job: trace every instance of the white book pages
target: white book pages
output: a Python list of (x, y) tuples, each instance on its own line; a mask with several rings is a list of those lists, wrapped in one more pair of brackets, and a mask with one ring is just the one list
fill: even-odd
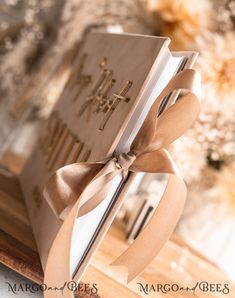
[(77, 267), (83, 256), (98, 226), (101, 221), (104, 214), (111, 202), (114, 196), (116, 191), (121, 183), (122, 179), (122, 175), (119, 175), (114, 178), (112, 185), (112, 189), (107, 196), (97, 207), (87, 214), (77, 219), (74, 226), (72, 243), (71, 252), (71, 268), (70, 270), (72, 276), (75, 271)]

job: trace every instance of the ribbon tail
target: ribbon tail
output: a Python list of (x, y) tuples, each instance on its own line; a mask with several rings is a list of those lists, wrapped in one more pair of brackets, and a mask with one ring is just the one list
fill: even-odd
[(124, 253), (119, 256), (111, 265), (114, 266), (125, 266), (128, 270), (128, 274), (127, 283), (131, 281), (144, 270), (149, 263), (155, 258), (163, 246), (170, 237), (179, 219), (184, 207), (187, 193), (186, 187), (183, 180), (178, 175), (171, 174), (169, 177), (168, 183), (162, 198), (158, 206), (153, 215), (143, 230), (137, 238)]
[[(44, 283), (51, 288), (46, 291), (44, 297), (47, 298), (58, 298), (63, 297), (70, 298), (74, 298), (73, 291), (68, 286), (68, 282), (73, 279), (72, 273), (70, 271), (70, 255), (72, 240), (73, 230), (76, 218), (88, 213), (99, 205), (106, 196), (112, 184), (113, 179), (121, 170), (117, 169), (114, 160), (110, 160), (104, 165), (101, 163), (84, 165), (85, 164), (74, 164), (69, 166), (56, 176), (62, 178), (57, 180), (57, 188), (54, 183), (49, 183), (46, 187), (47, 193), (51, 203), (55, 205), (54, 209), (56, 210), (57, 196), (64, 199), (63, 203), (65, 202), (70, 203), (70, 207), (68, 213), (53, 242), (49, 252), (45, 268)], [(86, 171), (84, 175), (78, 172), (75, 180), (73, 172), (78, 169)], [(87, 182), (94, 173), (95, 172), (99, 171), (91, 180), (87, 185)], [(76, 202), (72, 205), (73, 201), (76, 196), (77, 195)], [(82, 184), (86, 184), (78, 187), (76, 185)], [(67, 190), (63, 191), (65, 186), (67, 186)], [(57, 289), (64, 286), (63, 290)], [(80, 189), (84, 189), (82, 193), (80, 193)], [(73, 200), (68, 199), (72, 196)], [(68, 210), (66, 206), (64, 210)]]
[(46, 298), (61, 298), (59, 297), (73, 298), (74, 296), (73, 291), (69, 290), (67, 286), (64, 287), (63, 291), (52, 289), (62, 287), (65, 283), (71, 281), (70, 268), (70, 252), (73, 228), (79, 207), (80, 202), (78, 201), (73, 207), (68, 216), (65, 220), (54, 240), (48, 256), (44, 274), (44, 282), (47, 286), (51, 288), (46, 290), (44, 296)]

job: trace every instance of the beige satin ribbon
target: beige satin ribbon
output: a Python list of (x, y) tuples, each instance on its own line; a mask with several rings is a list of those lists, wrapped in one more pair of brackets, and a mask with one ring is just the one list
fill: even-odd
[[(75, 220), (95, 208), (106, 196), (111, 186), (114, 177), (121, 173), (126, 177), (129, 171), (136, 172), (169, 173), (169, 177), (167, 186), (158, 207), (143, 230), (137, 238), (121, 256), (116, 259), (112, 265), (123, 266), (127, 267), (128, 273), (128, 282), (138, 275), (153, 259), (158, 253), (173, 231), (182, 211), (186, 197), (186, 187), (169, 153), (165, 148), (184, 133), (196, 119), (200, 109), (200, 75), (194, 70), (184, 70), (175, 76), (164, 89), (153, 104), (141, 128), (132, 144), (130, 152), (99, 162), (89, 162), (72, 164), (59, 169), (49, 180), (44, 191), (44, 196), (53, 211), (64, 222), (55, 238), (49, 253), (45, 270), (45, 283), (50, 286), (56, 286), (63, 285), (65, 281), (71, 280), (70, 271), (70, 253), (72, 234)], [(184, 89), (189, 92), (182, 97), (157, 117), (159, 108), (164, 97), (174, 90)], [(61, 291), (49, 291), (44, 294), (46, 298), (52, 298), (62, 297)], [(63, 297), (73, 298), (73, 293), (65, 288)]]

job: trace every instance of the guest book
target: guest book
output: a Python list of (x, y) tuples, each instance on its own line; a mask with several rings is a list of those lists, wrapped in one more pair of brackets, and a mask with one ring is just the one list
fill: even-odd
[[(51, 115), (43, 128), (37, 145), (32, 155), (29, 159), (20, 177), (20, 182), (42, 265), (44, 269), (48, 266), (48, 255), (52, 254), (51, 247), (55, 247), (55, 240), (65, 225), (67, 217), (74, 208), (61, 208), (64, 204), (63, 199), (58, 204), (58, 210), (47, 200), (48, 193), (44, 189), (50, 179), (59, 168), (64, 173), (71, 164), (81, 163), (89, 166), (94, 162), (104, 161), (113, 157), (128, 153), (145, 120), (157, 99), (174, 76), (192, 67), (197, 56), (196, 52), (171, 52), (168, 47), (170, 40), (164, 37), (145, 36), (129, 34), (89, 33), (84, 39), (76, 57), (71, 75)], [(93, 255), (104, 237), (136, 176), (133, 172), (124, 175), (121, 171), (112, 180), (110, 189), (96, 206), (75, 219), (70, 240), (68, 256), (68, 269), (71, 279), (80, 280)], [(164, 95), (155, 117), (159, 117), (176, 102), (181, 88), (177, 87)], [(66, 179), (73, 180), (78, 192), (82, 193), (80, 182), (75, 181), (76, 172), (70, 171), (68, 177), (61, 180), (63, 192), (72, 200), (70, 190)], [(92, 177), (96, 174), (91, 170), (88, 174)], [(181, 80), (187, 76), (185, 72)], [(57, 182), (53, 182), (55, 187)]]

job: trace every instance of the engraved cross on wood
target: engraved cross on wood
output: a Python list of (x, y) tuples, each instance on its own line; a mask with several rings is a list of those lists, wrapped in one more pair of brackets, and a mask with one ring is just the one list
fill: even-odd
[(79, 111), (77, 116), (82, 116), (87, 111), (87, 122), (90, 118), (93, 111), (94, 115), (102, 111), (105, 115), (100, 124), (99, 129), (103, 130), (107, 122), (111, 116), (115, 109), (121, 101), (129, 102), (130, 98), (126, 96), (127, 92), (128, 92), (132, 85), (132, 81), (127, 81), (123, 87), (119, 92), (113, 93), (110, 96), (109, 94), (114, 85), (116, 81), (113, 77), (113, 70), (105, 68), (107, 62), (107, 58), (103, 58), (100, 64), (101, 71), (98, 79), (91, 91), (86, 98)]

